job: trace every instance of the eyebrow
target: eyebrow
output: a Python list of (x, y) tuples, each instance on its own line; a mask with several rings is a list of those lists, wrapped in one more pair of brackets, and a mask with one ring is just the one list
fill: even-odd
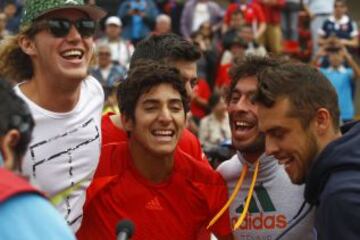
[[(151, 99), (146, 99), (141, 103), (144, 104), (157, 104), (161, 101), (157, 99), (155, 99), (149, 98)], [(171, 104), (177, 103), (181, 103), (182, 105), (182, 101), (181, 98), (174, 98), (170, 99), (166, 102), (169, 102)]]

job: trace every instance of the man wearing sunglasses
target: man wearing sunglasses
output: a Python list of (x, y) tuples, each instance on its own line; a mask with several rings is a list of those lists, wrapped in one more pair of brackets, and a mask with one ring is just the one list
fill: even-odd
[(32, 140), (26, 153), (22, 167), (23, 174), (27, 175), (56, 202), (56, 206), (73, 230), (76, 231), (80, 225), (82, 217), (82, 206), (85, 200), (85, 191), (91, 180), (98, 162), (100, 147), (100, 121), (104, 95), (101, 86), (97, 80), (89, 76), (87, 72), (89, 63), (93, 53), (93, 35), (95, 31), (96, 21), (105, 15), (105, 11), (93, 6), (85, 5), (83, 0), (26, 0), (19, 34), (12, 38), (5, 40), (0, 48), (0, 74), (11, 80), (22, 81), (15, 88), (16, 93), (29, 105), (35, 121), (35, 126)]

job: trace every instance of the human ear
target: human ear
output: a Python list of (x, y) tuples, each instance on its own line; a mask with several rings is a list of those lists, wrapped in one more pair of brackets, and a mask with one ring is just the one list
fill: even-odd
[(12, 129), (5, 134), (1, 143), (1, 147), (4, 160), (4, 168), (8, 170), (14, 170), (15, 166), (20, 165), (15, 162), (18, 161), (15, 151), (16, 146), (18, 143), (20, 139), (20, 134), (18, 130), (14, 129)]
[(35, 45), (33, 40), (31, 39), (27, 36), (20, 36), (18, 40), (18, 43), (20, 47), (25, 54), (30, 55), (30, 56), (35, 55), (36, 51)]
[(134, 124), (132, 119), (128, 117), (123, 114), (121, 114), (121, 122), (123, 127), (126, 132), (131, 132), (133, 130), (133, 126)]
[(325, 135), (332, 126), (332, 118), (330, 113), (328, 109), (324, 108), (319, 108), (316, 113), (315, 120), (315, 125), (317, 133), (321, 136)]

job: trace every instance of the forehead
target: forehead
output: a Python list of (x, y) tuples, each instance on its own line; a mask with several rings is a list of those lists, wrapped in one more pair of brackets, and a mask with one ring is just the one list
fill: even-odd
[(180, 60), (182, 61), (176, 61), (174, 64), (175, 67), (179, 70), (182, 77), (186, 79), (190, 79), (197, 78), (197, 67), (196, 62), (186, 61)]
[(181, 96), (179, 92), (171, 85), (167, 83), (163, 83), (153, 87), (149, 90), (141, 95), (139, 99), (139, 102), (143, 103), (149, 101), (149, 100), (153, 101), (162, 102), (166, 102), (170, 100), (180, 100), (181, 102)]
[(232, 92), (237, 92), (242, 93), (253, 92), (257, 90), (257, 84), (258, 82), (255, 76), (247, 76), (249, 77), (245, 77), (238, 80)]
[(45, 14), (43, 18), (47, 19), (52, 18), (64, 18), (72, 20), (75, 20), (81, 18), (87, 18), (88, 16), (86, 13), (76, 9), (62, 9), (60, 10), (56, 10), (49, 13)]
[(269, 108), (261, 104), (260, 103), (258, 107), (259, 123), (259, 127), (261, 131), (266, 132), (276, 128), (287, 128), (292, 127), (288, 125), (294, 121), (298, 121), (296, 118), (289, 116), (290, 106), (290, 102), (288, 98), (278, 98), (273, 106)]

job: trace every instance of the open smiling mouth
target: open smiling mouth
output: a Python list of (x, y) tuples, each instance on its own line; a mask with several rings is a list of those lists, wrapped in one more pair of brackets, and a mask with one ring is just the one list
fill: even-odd
[(62, 52), (61, 56), (66, 59), (69, 60), (74, 60), (74, 59), (78, 60), (82, 59), (83, 55), (84, 55), (84, 51), (80, 50), (71, 49), (73, 50), (69, 50)]

